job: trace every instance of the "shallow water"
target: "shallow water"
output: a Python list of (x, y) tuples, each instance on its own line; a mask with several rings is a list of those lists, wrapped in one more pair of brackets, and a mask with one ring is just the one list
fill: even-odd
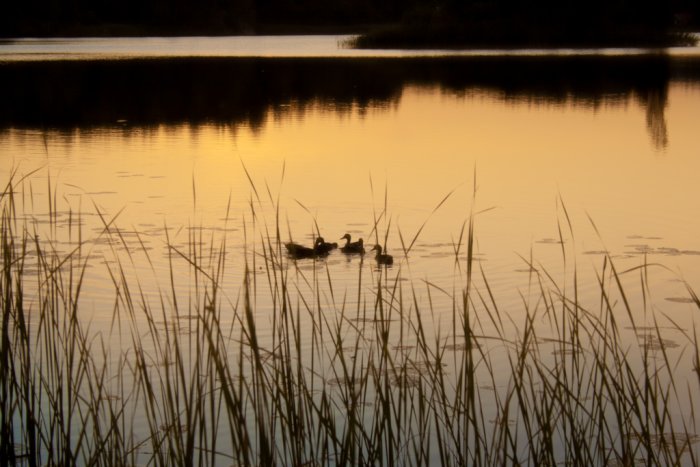
[[(518, 323), (530, 290), (537, 288), (533, 272), (544, 271), (564, 282), (574, 268), (579, 272), (581, 302), (600, 300), (596, 273), (601, 271), (607, 253), (621, 272), (648, 262), (661, 265), (650, 269), (651, 296), (641, 296), (638, 271), (624, 275), (638, 323), (653, 323), (650, 307), (686, 331), (693, 329), (695, 308), (682, 281), (700, 290), (700, 185), (695, 181), (700, 170), (700, 60), (695, 49), (661, 55), (637, 51), (480, 53), (465, 57), (424, 57), (408, 52), (349, 58), (355, 52), (333, 49), (345, 58), (328, 58), (338, 38), (241, 38), (237, 40), (198, 38), (191, 41), (163, 39), (21, 41), (0, 46), (0, 87), (6, 90), (0, 115), (0, 177), (29, 175), (19, 186), (19, 214), (41, 238), (54, 238), (51, 248), (64, 255), (77, 246), (76, 215), (81, 213), (82, 236), (91, 257), (81, 298), (95, 330), (113, 321), (115, 255), (153, 304), (170, 286), (169, 271), (174, 271), (174, 287), (186, 298), (192, 290), (191, 264), (181, 258), (197, 254), (208, 268), (208, 245), (227, 240), (226, 301), (239, 301), (246, 259), (260, 285), (254, 298), (263, 339), (271, 336), (265, 260), (261, 245), (280, 228), (280, 240), (310, 243), (317, 233), (334, 242), (347, 232), (371, 246), (379, 240), (394, 256), (394, 267), (380, 271), (368, 254), (364, 260), (335, 251), (327, 258), (286, 263), (302, 295), (320, 293), (323, 313), (354, 308), (358, 286), (371, 295), (381, 272), (416, 294), (417, 304), (432, 311), (425, 328), (442, 336), (452, 333), (452, 308), (466, 282), (465, 223), (475, 219), (475, 265), (483, 270), (500, 308)], [(53, 61), (57, 58), (125, 58), (130, 61)], [(104, 236), (105, 224), (121, 228), (121, 236)], [(49, 216), (48, 199), (53, 199), (58, 210)], [(664, 338), (683, 340), (672, 328)], [(690, 373), (690, 360), (680, 365)]]

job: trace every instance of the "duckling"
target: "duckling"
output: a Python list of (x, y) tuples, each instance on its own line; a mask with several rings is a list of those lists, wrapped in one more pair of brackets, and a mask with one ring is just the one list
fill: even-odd
[(317, 255), (316, 254), (315, 249), (303, 246), (293, 242), (284, 244), (287, 250), (289, 256), (295, 259), (311, 258)]
[(346, 233), (341, 239), (346, 239), (346, 244), (340, 248), (342, 252), (348, 254), (364, 254), (365, 250), (363, 244), (363, 239), (361, 238), (355, 242), (351, 242), (351, 237), (349, 233)]
[(372, 249), (372, 251), (377, 251), (375, 258), (378, 264), (383, 265), (393, 265), (393, 256), (386, 254), (382, 254), (382, 247), (379, 245), (375, 245)]
[(339, 245), (335, 242), (325, 242), (324, 237), (317, 237), (314, 247), (315, 252), (320, 255), (325, 255), (329, 254), (331, 250), (336, 249)]

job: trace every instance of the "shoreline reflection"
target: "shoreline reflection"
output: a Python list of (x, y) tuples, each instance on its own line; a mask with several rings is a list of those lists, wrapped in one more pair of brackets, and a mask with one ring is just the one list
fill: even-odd
[(341, 113), (350, 109), (390, 108), (398, 103), (407, 86), (435, 89), (458, 96), (481, 93), (498, 102), (526, 102), (530, 105), (571, 105), (595, 110), (603, 106), (624, 106), (632, 99), (645, 109), (648, 133), (655, 148), (662, 149), (669, 144), (665, 116), (669, 83), (679, 81), (695, 85), (700, 83), (700, 60), (676, 59), (663, 55), (619, 57), (514, 57), (367, 59), (205, 58), (83, 62), (7, 63), (0, 65), (0, 86), (5, 90), (0, 115), (0, 130), (11, 128), (46, 128), (65, 131), (111, 126), (148, 127), (164, 124), (190, 124), (247, 125), (254, 129), (261, 127), (270, 115), (284, 115), (292, 110), (302, 114), (310, 107), (319, 107)]

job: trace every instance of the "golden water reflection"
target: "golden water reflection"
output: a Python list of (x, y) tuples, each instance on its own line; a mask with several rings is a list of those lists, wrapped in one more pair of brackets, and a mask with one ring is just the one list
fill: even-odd
[[(0, 176), (6, 181), (15, 170), (16, 198), (18, 228), (38, 237), (26, 254), (25, 306), (30, 323), (39, 323), (41, 274), (66, 283), (82, 276), (79, 313), (97, 342), (104, 337), (111, 357), (132, 359), (133, 345), (126, 327), (146, 341), (149, 365), (164, 372), (173, 361), (159, 354), (157, 340), (193, 342), (212, 308), (206, 298), (215, 295), (207, 276), (226, 264), (217, 281), (217, 307), (230, 363), (244, 358), (241, 285), (248, 279), (257, 336), (263, 358), (274, 358), (281, 329), (280, 280), (282, 276), (298, 332), (295, 358), (333, 390), (345, 380), (337, 370), (339, 347), (356, 362), (368, 362), (377, 345), (390, 350), (412, 390), (426, 363), (407, 366), (420, 337), (439, 344), (456, 369), (467, 349), (461, 324), (467, 272), (466, 222), (475, 221), (470, 311), (484, 358), (477, 366), (497, 399), (512, 385), (510, 352), (528, 326), (534, 328), (533, 357), (546, 368), (574, 363), (589, 352), (570, 341), (561, 316), (580, 313), (581, 324), (604, 308), (600, 288), (604, 284), (621, 343), (634, 375), (647, 363), (672, 362), (675, 385), (695, 384), (694, 358), (686, 358), (693, 339), (697, 307), (685, 286), (700, 290), (698, 194), (700, 74), (658, 57), (638, 61), (619, 56), (613, 60), (574, 59), (567, 67), (557, 60), (396, 61), (380, 62), (271, 60), (37, 64), (21, 64), (0, 69), (0, 83), (13, 83), (0, 112)], [(327, 258), (294, 260), (262, 248), (275, 242), (279, 226), (280, 242), (293, 240), (310, 245), (317, 233), (334, 242), (346, 233), (366, 239), (368, 249), (378, 240), (394, 257), (393, 267), (378, 267), (371, 257), (346, 256), (335, 250)], [(694, 394), (671, 410), (671, 418), (696, 426)], [(623, 301), (611, 272), (612, 259), (626, 294)], [(334, 340), (336, 324), (339, 336), (359, 339), (354, 347)], [(139, 407), (132, 418), (135, 426), (149, 426)], [(37, 246), (56, 261), (40, 264)], [(386, 315), (375, 316), (373, 303), (386, 304)], [(482, 406), (487, 420), (494, 407)]]
[[(475, 240), (472, 312), (492, 358), (490, 372), (505, 385), (512, 370), (503, 347), (488, 338), (499, 334), (478, 301), (491, 295), (510, 335), (519, 336), (530, 312), (543, 362), (570, 357), (575, 348), (547, 341), (555, 317), (543, 315), (559, 307), (559, 292), (572, 300), (574, 268), (577, 275), (576, 301), (591, 314), (601, 305), (600, 279), (615, 291), (607, 261), (612, 258), (621, 274), (635, 326), (630, 325), (619, 297), (612, 296), (624, 346), (640, 346), (656, 356), (663, 350), (675, 364), (676, 384), (694, 381), (693, 358), (684, 358), (697, 311), (683, 281), (700, 291), (700, 226), (698, 221), (700, 146), (697, 139), (700, 87), (672, 82), (663, 97), (642, 99), (631, 94), (587, 106), (578, 100), (505, 99), (499, 91), (478, 88), (467, 92), (416, 84), (402, 87), (398, 96), (375, 105), (330, 105), (320, 99), (259, 114), (256, 121), (138, 125), (126, 122), (68, 129), (13, 128), (0, 131), (1, 175), (6, 181), (13, 169), (20, 176), (39, 169), (18, 187), (18, 217), (62, 259), (76, 251), (86, 259), (79, 311), (94, 332), (108, 337), (113, 349), (132, 346), (115, 329), (114, 309), (127, 309), (126, 295), (136, 298), (135, 329), (147, 333), (143, 310), (149, 308), (159, 317), (152, 329), (187, 339), (193, 337), (198, 296), (209, 293), (208, 283), (187, 258), (194, 258), (205, 272), (217, 270), (221, 243), (226, 239), (225, 272), (220, 278), (221, 326), (238, 334), (244, 276), (251, 277), (257, 336), (265, 353), (274, 349), (275, 337), (270, 255), (261, 248), (276, 232), (278, 211), (281, 240), (310, 244), (317, 233), (334, 242), (347, 232), (366, 240), (368, 248), (378, 240), (395, 256), (392, 268), (378, 268), (371, 257), (346, 256), (336, 250), (323, 260), (282, 261), (290, 284), (289, 299), (300, 323), (299, 359), (305, 365), (317, 358), (312, 341), (319, 322), (334, 323), (344, 313), (349, 327), (371, 341), (378, 325), (392, 324), (392, 337), (419, 316), (427, 341), (444, 343), (448, 360), (465, 351), (453, 309), (460, 310), (467, 272), (465, 224), (475, 212)], [(382, 281), (405, 300), (386, 321), (354, 312), (369, 309)], [(39, 309), (30, 279), (25, 287), (29, 315)], [(27, 262), (27, 275), (38, 269), (31, 254)], [(233, 338), (227, 351), (234, 355), (242, 348)], [(409, 348), (417, 344), (411, 336), (396, 343)], [(49, 215), (49, 192), (59, 209)], [(663, 265), (645, 270), (633, 269), (645, 263)], [(332, 389), (340, 382), (336, 374), (326, 382)], [(157, 369), (169, 361), (153, 358)], [(652, 286), (642, 293), (642, 278)], [(180, 316), (171, 315), (177, 301)]]
[[(41, 168), (24, 187), (24, 210), (41, 211), (48, 178), (73, 210), (118, 215), (117, 225), (141, 233), (152, 248), (162, 248), (165, 226), (184, 249), (190, 227), (199, 225), (230, 237), (233, 284), (240, 284), (242, 245), (266, 236), (261, 223), (275, 224), (274, 204), (279, 198), (282, 239), (309, 242), (317, 227), (327, 240), (335, 241), (347, 231), (371, 244), (388, 234), (387, 249), (399, 259), (394, 269), (413, 279), (426, 279), (447, 288), (460, 279), (454, 261), (455, 243), (472, 210), (478, 213), (476, 227), (478, 257), (504, 302), (517, 303), (518, 285), (528, 281), (522, 257), (533, 256), (555, 270), (562, 267), (558, 223), (565, 223), (565, 209), (572, 219), (574, 236), (564, 233), (566, 244), (580, 254), (584, 268), (602, 263), (602, 250), (621, 258), (625, 267), (641, 263), (645, 254), (681, 273), (690, 284), (700, 288), (698, 204), (700, 193), (695, 179), (700, 163), (697, 130), (700, 87), (676, 81), (659, 93), (617, 95), (590, 105), (579, 99), (512, 98), (497, 90), (474, 88), (466, 92), (444, 86), (408, 85), (379, 105), (328, 105), (323, 99), (285, 105), (263, 114), (255, 123), (165, 124), (141, 126), (126, 122), (70, 130), (8, 129), (0, 134), (4, 178), (15, 168), (20, 174)], [(357, 262), (334, 254), (326, 262), (342, 282), (354, 280)], [(660, 303), (667, 307), (680, 304), (663, 299), (683, 294), (683, 285), (666, 278), (661, 281)], [(168, 270), (167, 255), (154, 255), (157, 270)], [(407, 263), (401, 250), (420, 232)], [(92, 216), (86, 222), (96, 236), (101, 230), (99, 218)], [(95, 285), (94, 300), (104, 292), (103, 285)], [(252, 202), (258, 211), (255, 223), (249, 210)], [(602, 240), (589, 222), (594, 220)]]

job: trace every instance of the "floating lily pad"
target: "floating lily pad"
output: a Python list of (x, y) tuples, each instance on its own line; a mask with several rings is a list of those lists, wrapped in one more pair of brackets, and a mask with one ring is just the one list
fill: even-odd
[(116, 395), (106, 394), (99, 396), (99, 400), (106, 401), (116, 401), (121, 400), (121, 397)]
[(642, 466), (646, 466), (646, 460), (643, 458), (637, 458), (631, 463), (628, 461), (624, 461), (621, 459), (611, 459), (606, 462), (607, 467), (623, 467)]
[(391, 381), (392, 385), (402, 387), (414, 388), (419, 386), (421, 382), (421, 377), (420, 373), (414, 372), (408, 372), (400, 374), (396, 374), (392, 377)]
[(667, 297), (664, 299), (671, 302), (680, 303), (694, 303), (693, 299), (689, 297)]
[(449, 351), (462, 351), (466, 350), (466, 345), (462, 343), (463, 344), (450, 344), (445, 346), (445, 349)]
[(576, 348), (570, 347), (567, 347), (563, 348), (559, 348), (552, 351), (552, 354), (556, 355), (565, 356), (577, 355), (577, 354), (581, 353), (581, 350)]
[(505, 420), (498, 418), (494, 419), (489, 420), (490, 423), (498, 425), (503, 425), (514, 426), (516, 422), (514, 421), (516, 420), (510, 419)]
[(679, 347), (679, 344), (672, 340), (666, 339), (660, 339), (654, 334), (641, 333), (637, 335), (637, 336), (640, 341), (640, 345), (644, 347), (649, 350), (660, 350)]
[[(700, 442), (700, 436), (692, 433), (674, 432), (666, 432), (668, 433), (654, 434), (649, 434), (649, 442), (652, 448), (659, 448), (665, 445), (678, 447), (683, 451), (689, 449), (691, 445)], [(645, 437), (640, 434), (637, 434), (633, 437), (639, 441), (644, 441)]]
[(362, 382), (360, 378), (355, 379), (353, 380), (348, 378), (340, 377), (335, 378), (331, 378), (325, 381), (331, 386), (338, 387), (353, 387), (357, 390), (361, 386)]
[(561, 244), (563, 243), (561, 240), (552, 238), (542, 238), (544, 239), (537, 240), (536, 243), (545, 244)]
[(609, 253), (607, 250), (589, 250), (582, 253), (585, 255), (605, 255)]
[(354, 318), (349, 321), (351, 321), (361, 323), (386, 323), (390, 322), (397, 321), (393, 319), (367, 318)]

